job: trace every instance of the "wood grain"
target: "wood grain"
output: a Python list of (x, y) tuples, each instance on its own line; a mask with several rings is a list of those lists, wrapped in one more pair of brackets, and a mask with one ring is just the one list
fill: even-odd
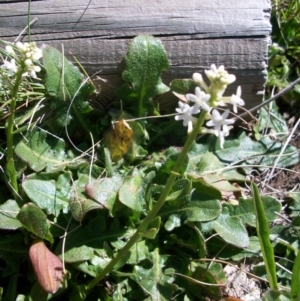
[[(165, 46), (172, 67), (163, 76), (165, 84), (174, 78), (190, 78), (193, 72), (201, 72), (213, 63), (217, 65), (224, 64), (226, 69), (237, 76), (237, 80), (228, 93), (235, 91), (237, 85), (242, 85), (244, 98), (249, 107), (256, 103), (261, 101), (264, 81), (266, 74), (267, 50), (270, 40), (269, 36), (271, 28), (269, 20), (270, 6), (270, 0), (229, 0), (225, 1), (217, 0), (121, 0), (43, 0), (31, 2), (31, 19), (39, 18), (31, 28), (31, 39), (35, 41), (40, 45), (45, 43), (60, 49), (64, 44), (64, 51), (67, 56), (71, 57), (70, 53), (76, 56), (90, 75), (98, 71), (101, 77), (109, 80), (108, 84), (103, 85), (102, 89), (107, 95), (112, 95), (113, 87), (119, 85), (121, 81), (121, 73), (124, 68), (123, 58), (133, 37), (139, 34), (149, 34), (160, 38)], [(14, 41), (27, 24), (27, 1), (0, 1), (0, 35), (3, 40)]]

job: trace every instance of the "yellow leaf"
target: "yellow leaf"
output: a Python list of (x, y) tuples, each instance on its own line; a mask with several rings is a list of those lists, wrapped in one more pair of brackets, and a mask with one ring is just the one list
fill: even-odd
[(104, 141), (105, 147), (109, 149), (112, 161), (115, 162), (120, 160), (126, 154), (130, 147), (132, 143), (133, 137), (133, 132), (129, 125), (128, 124), (124, 119), (120, 119), (114, 126), (110, 131), (105, 134)]

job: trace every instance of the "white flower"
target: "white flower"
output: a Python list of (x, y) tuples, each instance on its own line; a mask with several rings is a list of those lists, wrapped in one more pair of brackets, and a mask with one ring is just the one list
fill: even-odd
[(212, 119), (205, 124), (209, 127), (215, 126), (214, 127), (214, 134), (218, 137), (220, 138), (220, 144), (221, 148), (223, 148), (224, 142), (224, 137), (228, 136), (229, 134), (230, 129), (234, 127), (230, 126), (227, 126), (234, 123), (234, 119), (225, 119), (227, 118), (229, 114), (229, 110), (223, 111), (225, 112), (221, 115), (218, 110), (214, 109), (212, 112)]
[(192, 79), (196, 82), (200, 84), (203, 83), (203, 78), (201, 74), (199, 73), (194, 73), (192, 77)]
[(190, 101), (194, 102), (196, 107), (204, 109), (204, 110), (209, 112), (211, 108), (210, 107), (208, 103), (209, 100), (211, 96), (202, 91), (201, 90), (199, 87), (196, 87), (195, 90), (195, 95), (190, 93), (186, 94), (186, 98)]
[[(11, 60), (11, 62), (5, 60), (3, 65), (1, 66), (9, 71), (8, 74), (10, 76), (17, 72), (21, 72), (23, 77), (30, 76), (36, 79), (36, 72), (41, 72), (41, 68), (38, 66), (34, 66), (34, 62), (38, 60), (42, 57), (42, 50), (37, 47), (35, 42), (26, 43), (18, 42), (14, 45), (16, 46), (15, 50), (11, 45), (6, 46), (7, 53), (14, 57)], [(15, 66), (17, 61), (19, 67)]]
[(33, 62), (29, 59), (27, 59), (24, 61), (25, 65), (29, 66), (33, 65)]
[(234, 113), (237, 113), (237, 105), (242, 106), (245, 104), (244, 100), (240, 98), (241, 94), (241, 88), (239, 85), (237, 88), (237, 92), (231, 96), (231, 98), (229, 102), (230, 103), (233, 105), (233, 109)]
[(16, 54), (15, 53), (13, 49), (12, 46), (8, 45), (5, 47), (7, 53), (12, 55)]
[(34, 78), (37, 78), (36, 72), (40, 72), (41, 70), (42, 69), (38, 66), (36, 66), (32, 64), (32, 65), (27, 68), (26, 70), (27, 71), (23, 73), (22, 76), (25, 77), (29, 75)]
[(24, 43), (23, 45), (23, 43), (19, 41), (19, 42), (16, 43), (16, 47), (21, 51), (25, 52), (26, 48), (28, 44), (29, 43)]
[(15, 60), (13, 59), (12, 58), (10, 62), (6, 60), (4, 60), (4, 64), (0, 66), (3, 68), (8, 70), (8, 76), (10, 76), (17, 72), (17, 68), (18, 69), (15, 63)]
[(215, 64), (212, 64), (210, 68), (210, 70), (205, 70), (206, 75), (209, 79), (211, 83), (217, 81), (226, 86), (232, 83), (236, 80), (236, 77), (233, 75), (228, 73), (225, 69), (223, 65), (219, 66), (219, 68), (217, 68)]
[(183, 120), (183, 124), (184, 126), (188, 126), (188, 132), (191, 132), (193, 127), (193, 122), (194, 124), (197, 120), (198, 119), (192, 116), (192, 115), (200, 112), (199, 108), (195, 106), (190, 107), (189, 105), (180, 101), (178, 102), (179, 108), (176, 108), (176, 111), (180, 114), (175, 116), (175, 120)]
[(30, 59), (33, 62), (39, 60), (42, 56), (42, 50), (36, 46), (36, 43), (34, 42), (27, 43), (17, 42), (16, 45), (20, 52), (22, 57), (26, 59)]
[(209, 91), (209, 89), (207, 85), (203, 79), (202, 75), (199, 73), (194, 73), (192, 77), (193, 80), (200, 85), (202, 89), (208, 93)]

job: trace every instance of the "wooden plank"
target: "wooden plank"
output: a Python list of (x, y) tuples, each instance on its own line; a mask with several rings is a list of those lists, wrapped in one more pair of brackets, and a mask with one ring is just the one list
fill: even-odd
[[(31, 19), (38, 18), (37, 22), (31, 27), (31, 38), (39, 44), (46, 43), (60, 49), (63, 43), (65, 54), (73, 53), (91, 75), (100, 70), (100, 76), (109, 80), (109, 85), (103, 85), (103, 89), (106, 94), (112, 95), (113, 86), (118, 86), (121, 80), (120, 74), (124, 68), (122, 60), (133, 37), (139, 34), (149, 34), (159, 37), (162, 41), (170, 58), (171, 68), (164, 75), (164, 82), (168, 83), (173, 78), (190, 78), (193, 72), (201, 72), (213, 63), (217, 65), (224, 64), (226, 69), (237, 76), (237, 81), (230, 92), (234, 91), (237, 85), (243, 85), (243, 96), (249, 107), (260, 101), (266, 74), (267, 50), (271, 26), (269, 22), (270, 0), (248, 0), (244, 1), (234, 0), (221, 1), (217, 0), (125, 0), (92, 0), (43, 0), (31, 2)], [(27, 24), (27, 1), (0, 1), (0, 35), (2, 39), (13, 41)]]

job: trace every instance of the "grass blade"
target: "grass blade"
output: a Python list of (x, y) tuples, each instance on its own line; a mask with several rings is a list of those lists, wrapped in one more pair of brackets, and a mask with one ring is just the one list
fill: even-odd
[(260, 196), (257, 186), (252, 182), (251, 186), (252, 188), (252, 192), (253, 198), (256, 217), (256, 227), (258, 236), (267, 273), (269, 282), (271, 289), (277, 290), (278, 286), (276, 272), (276, 268), (274, 256), (274, 250), (271, 244), (269, 237), (269, 228), (267, 219)]
[(299, 301), (300, 299), (300, 291), (299, 287), (300, 279), (300, 251), (298, 251), (298, 253), (294, 262), (294, 264), (292, 272), (291, 292), (291, 301)]

